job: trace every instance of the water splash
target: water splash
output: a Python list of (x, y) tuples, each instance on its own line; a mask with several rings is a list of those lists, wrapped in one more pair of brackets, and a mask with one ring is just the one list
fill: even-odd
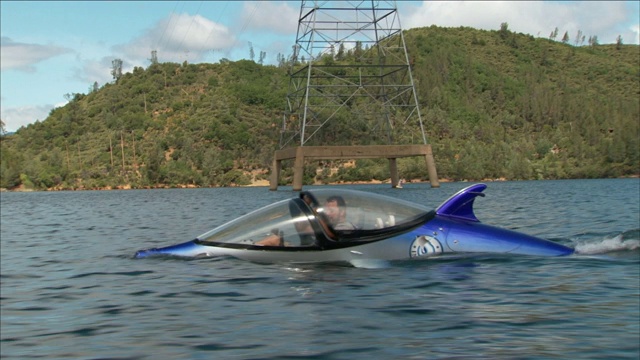
[(577, 254), (586, 255), (604, 254), (607, 253), (625, 251), (635, 251), (640, 249), (640, 239), (638, 235), (640, 230), (632, 230), (613, 237), (605, 238), (597, 243), (592, 241), (576, 244), (575, 249)]

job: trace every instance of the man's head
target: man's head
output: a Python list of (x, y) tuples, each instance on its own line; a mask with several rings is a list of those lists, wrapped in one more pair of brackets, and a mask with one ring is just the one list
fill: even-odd
[(326, 215), (330, 223), (333, 225), (346, 221), (346, 204), (343, 198), (339, 196), (332, 196), (327, 198), (325, 202), (323, 211)]

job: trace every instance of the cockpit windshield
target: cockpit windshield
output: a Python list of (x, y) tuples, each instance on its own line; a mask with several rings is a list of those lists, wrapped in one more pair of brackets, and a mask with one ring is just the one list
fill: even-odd
[(314, 230), (312, 224), (313, 219), (310, 211), (305, 203), (299, 199), (290, 199), (281, 201), (252, 212), (212, 230), (198, 237), (202, 241), (221, 243), (233, 243), (251, 245), (260, 245), (261, 241), (269, 237), (276, 236), (281, 237), (285, 246), (314, 246)]
[(430, 210), (417, 204), (372, 193), (343, 189), (320, 189), (322, 190), (310, 191), (301, 193), (301, 197), (309, 196), (311, 204), (315, 211), (325, 216), (333, 229), (338, 231), (382, 229), (402, 224), (414, 219)]
[(372, 193), (343, 189), (321, 189), (313, 191), (303, 191), (298, 198), (280, 201), (252, 212), (214, 229), (198, 237), (199, 241), (243, 245), (260, 245), (298, 247), (308, 247), (319, 246), (321, 242), (350, 241), (357, 241), (355, 235), (368, 235), (381, 233), (388, 229), (392, 231), (406, 224), (410, 225), (417, 219), (423, 217), (430, 209), (405, 201), (382, 196)]

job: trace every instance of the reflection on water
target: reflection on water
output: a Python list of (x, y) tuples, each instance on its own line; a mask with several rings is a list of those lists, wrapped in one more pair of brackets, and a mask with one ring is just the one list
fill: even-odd
[[(284, 189), (273, 193), (264, 188), (203, 189), (1, 194), (1, 314), (0, 351), (3, 358), (131, 358), (193, 359), (198, 358), (315, 358), (332, 359), (409, 358), (635, 358), (639, 357), (640, 316), (639, 183), (638, 179), (490, 183), (485, 197), (476, 200), (476, 213), (481, 221), (549, 238), (578, 248), (580, 255), (567, 258), (485, 256), (394, 262), (366, 269), (331, 265), (289, 266), (285, 264), (262, 265), (228, 258), (187, 260), (171, 258), (131, 259), (136, 250), (190, 239), (216, 226), (267, 204), (296, 195)], [(382, 185), (361, 185), (356, 188), (435, 206), (468, 184), (446, 183), (436, 190), (425, 184), (408, 184), (401, 190)]]

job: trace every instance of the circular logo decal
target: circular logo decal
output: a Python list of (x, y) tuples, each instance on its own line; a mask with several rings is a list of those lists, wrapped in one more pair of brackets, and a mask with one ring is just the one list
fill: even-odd
[(440, 243), (436, 238), (429, 236), (424, 235), (416, 237), (411, 246), (410, 257), (417, 257), (431, 255), (437, 255), (442, 253), (442, 247)]

